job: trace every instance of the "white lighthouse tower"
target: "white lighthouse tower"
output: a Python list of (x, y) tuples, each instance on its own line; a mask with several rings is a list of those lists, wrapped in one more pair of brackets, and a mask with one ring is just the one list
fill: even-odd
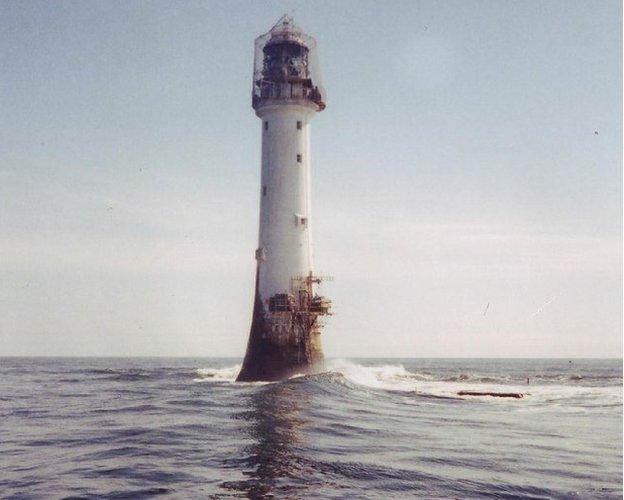
[(310, 123), (315, 114), (325, 109), (325, 94), (321, 83), (317, 60), (315, 40), (301, 31), (289, 16), (283, 16), (269, 32), (256, 39), (252, 94), (252, 106), (261, 121), (262, 142), (259, 244), (257, 250), (256, 298), (248, 347), (239, 380), (276, 380), (298, 373), (315, 371), (323, 364), (323, 355), (320, 342), (321, 316), (329, 314), (330, 301), (316, 294), (315, 289), (321, 278), (313, 274), (311, 227), (311, 176)]

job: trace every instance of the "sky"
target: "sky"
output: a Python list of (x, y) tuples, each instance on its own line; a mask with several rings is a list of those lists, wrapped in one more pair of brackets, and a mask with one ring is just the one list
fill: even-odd
[(269, 29), (285, 12), (317, 40), (329, 106), (312, 123), (314, 254), (317, 272), (335, 277), (321, 291), (333, 300), (335, 310), (322, 335), (327, 357), (622, 357), (622, 7), (619, 1), (330, 1), (282, 2), (232, 1), (108, 1), (0, 1), (0, 355), (133, 356), (243, 356), (251, 319), (259, 213), (260, 123), (250, 106), (254, 38)]

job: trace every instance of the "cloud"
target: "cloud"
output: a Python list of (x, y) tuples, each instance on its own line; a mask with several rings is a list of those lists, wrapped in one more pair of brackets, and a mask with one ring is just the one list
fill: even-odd
[[(525, 230), (490, 225), (478, 222), (449, 222), (412, 219), (408, 216), (375, 214), (365, 217), (342, 210), (323, 219), (323, 234), (328, 234), (319, 247), (325, 255), (332, 253), (331, 260), (349, 262), (344, 268), (350, 275), (366, 270), (366, 275), (378, 278), (377, 272), (396, 278), (416, 273), (423, 277), (435, 273), (438, 278), (442, 277), (456, 280), (496, 277), (508, 280), (521, 279), (529, 274), (558, 275), (562, 274), (617, 276), (621, 271), (620, 238), (614, 235), (589, 236), (585, 235), (531, 233)], [(349, 238), (351, 245), (341, 245), (344, 238)]]

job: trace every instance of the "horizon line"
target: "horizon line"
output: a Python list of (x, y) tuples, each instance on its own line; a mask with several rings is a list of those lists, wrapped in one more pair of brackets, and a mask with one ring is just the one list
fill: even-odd
[[(462, 359), (466, 360), (473, 359), (489, 359), (493, 360), (500, 359), (524, 359), (563, 360), (567, 359), (586, 360), (592, 359), (599, 360), (624, 360), (624, 357), (605, 356), (537, 356), (533, 357), (519, 356), (471, 356), (467, 357), (457, 356), (352, 356), (329, 356), (325, 359)], [(199, 355), (195, 356), (189, 355), (178, 356), (156, 355), (136, 355), (132, 356), (124, 355), (112, 355), (108, 356), (94, 355), (0, 355), (0, 359), (17, 358), (29, 358), (70, 359), (84, 358), (89, 359), (196, 359), (200, 358), (211, 359), (238, 359), (242, 361), (243, 356), (213, 356)]]

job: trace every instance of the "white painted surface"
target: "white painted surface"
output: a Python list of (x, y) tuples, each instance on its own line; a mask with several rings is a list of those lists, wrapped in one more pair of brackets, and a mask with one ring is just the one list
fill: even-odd
[[(259, 251), (259, 292), (264, 303), (275, 293), (291, 293), (292, 277), (307, 275), (313, 269), (311, 244), (310, 135), (309, 123), (316, 111), (316, 106), (284, 103), (259, 107), (257, 114), (262, 120), (262, 162), (261, 169)], [(301, 129), (297, 129), (297, 120), (302, 123)], [(301, 155), (301, 162), (297, 162), (297, 155)], [(268, 129), (264, 128), (268, 121)]]

